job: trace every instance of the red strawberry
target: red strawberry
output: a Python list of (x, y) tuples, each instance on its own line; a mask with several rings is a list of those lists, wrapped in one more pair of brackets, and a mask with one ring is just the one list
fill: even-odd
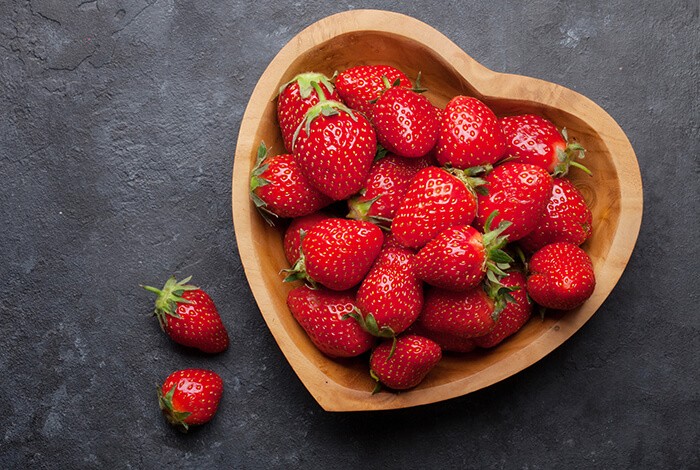
[(432, 288), (426, 291), (423, 311), (419, 320), (424, 327), (434, 332), (451, 334), (467, 338), (475, 338), (489, 333), (495, 326), (499, 315), (510, 298), (510, 288), (497, 284), (487, 282), (467, 291), (453, 291), (437, 288)]
[(417, 173), (411, 182), (404, 199), (396, 213), (392, 223), (392, 232), (398, 242), (407, 247), (414, 248), (420, 248), (446, 228), (457, 225), (467, 225), (472, 222), (476, 214), (476, 197), (473, 189), (484, 181), (470, 176), (466, 173), (456, 169), (452, 174), (443, 169), (435, 167), (427, 167)]
[(539, 218), (544, 212), (552, 192), (553, 180), (550, 174), (541, 167), (529, 164), (508, 162), (497, 167), (485, 177), (487, 189), (487, 194), (479, 194), (478, 199), (478, 207), (475, 226), (482, 230), (488, 218), (494, 211), (498, 211), (497, 216), (492, 220), (497, 227), (504, 219), (512, 223), (503, 233), (510, 242), (521, 239), (535, 229)]
[(320, 222), (312, 227), (303, 238), (301, 248), (302, 254), (292, 269), (285, 271), (289, 274), (285, 281), (305, 280), (313, 285), (319, 283), (332, 290), (341, 291), (349, 289), (362, 281), (380, 252), (383, 242), (383, 233), (377, 226), (368, 222), (336, 218), (330, 218)]
[(427, 158), (408, 159), (391, 154), (387, 155), (373, 163), (363, 191), (348, 201), (350, 209), (349, 217), (359, 220), (372, 221), (380, 225), (387, 225), (394, 216), (408, 189), (411, 180), (418, 171), (429, 166)]
[(500, 123), (506, 138), (507, 148), (506, 152), (510, 161), (533, 164), (540, 166), (555, 176), (562, 176), (568, 173), (570, 166), (575, 166), (590, 174), (589, 170), (574, 160), (583, 157), (585, 150), (579, 143), (567, 143), (568, 137), (565, 129), (560, 133), (552, 122), (540, 116), (531, 114), (506, 117), (501, 119)]
[(293, 137), (297, 128), (304, 118), (307, 111), (321, 100), (338, 100), (339, 96), (335, 91), (330, 79), (321, 73), (301, 73), (285, 84), (280, 88), (277, 107), (278, 120), (282, 134), (285, 147), (289, 153), (293, 151)]
[(529, 264), (529, 274), (527, 282), (527, 290), (533, 301), (546, 308), (562, 310), (569, 310), (577, 307), (587, 300), (593, 293), (596, 282), (592, 262), (586, 253), (578, 246), (568, 243), (553, 243), (542, 248), (532, 255)]
[(570, 181), (564, 178), (554, 178), (553, 190), (545, 211), (539, 219), (535, 229), (518, 242), (522, 247), (530, 252), (534, 252), (546, 245), (558, 242), (567, 242), (580, 245), (588, 239), (591, 234), (592, 226), (592, 214), (586, 203), (582, 194)]
[(385, 77), (386, 90), (382, 92), (374, 105), (372, 117), (372, 122), (376, 130), (378, 142), (389, 151), (403, 157), (414, 158), (425, 156), (434, 146), (437, 140), (439, 128), (438, 111), (427, 98), (417, 92), (424, 90), (413, 89), (402, 86), (391, 86), (389, 82)]
[(510, 271), (506, 276), (501, 279), (501, 284), (507, 287), (514, 288), (510, 293), (514, 301), (507, 302), (499, 317), (493, 330), (485, 335), (474, 338), (475, 345), (484, 348), (490, 348), (499, 344), (504, 340), (519, 331), (527, 322), (531, 316), (532, 312), (532, 303), (525, 290), (526, 280), (524, 274), (519, 271)]
[(168, 376), (162, 386), (158, 390), (159, 406), (169, 423), (187, 432), (190, 425), (201, 425), (211, 420), (216, 412), (223, 393), (223, 382), (220, 376), (213, 371), (200, 369), (185, 369), (174, 372)]
[(310, 108), (297, 131), (299, 136), (295, 138), (295, 156), (309, 182), (321, 192), (336, 200), (346, 199), (361, 189), (366, 180), (377, 149), (375, 132), (370, 123), (361, 113), (355, 113), (341, 103), (334, 101), (324, 101)]
[(148, 286), (141, 286), (157, 295), (154, 314), (157, 318), (161, 327), (170, 337), (174, 341), (185, 346), (196, 348), (208, 353), (218, 353), (227, 349), (229, 342), (229, 337), (214, 303), (207, 293), (195, 286), (188, 284), (192, 276), (178, 282), (172, 275), (161, 290)]
[(335, 80), (337, 91), (341, 99), (351, 108), (359, 111), (365, 114), (368, 118), (372, 118), (373, 101), (377, 99), (380, 92), (386, 88), (382, 77), (386, 77), (390, 83), (395, 83), (398, 79), (402, 87), (403, 86), (410, 88), (412, 85), (410, 79), (404, 74), (396, 68), (386, 65), (364, 65), (350, 68), (338, 74)]
[(302, 172), (293, 155), (286, 154), (269, 157), (267, 148), (263, 142), (258, 149), (256, 165), (251, 175), (250, 184), (250, 196), (258, 210), (268, 223), (273, 224), (271, 217), (285, 217), (292, 218), (310, 214), (331, 203), (331, 199), (311, 186)]
[[(509, 268), (509, 263), (514, 260), (501, 249), (506, 245), (507, 237), (499, 236), (511, 223), (502, 221), (498, 229), (490, 231), (490, 221), (487, 221), (486, 231), (483, 235), (472, 226), (460, 225), (445, 229), (435, 238), (426, 244), (418, 253), (415, 258), (416, 272), (419, 278), (431, 285), (449, 290), (464, 291), (476, 287), (484, 278), (488, 271), (493, 282), (497, 282), (498, 277), (505, 275), (504, 270)], [(494, 211), (493, 218), (498, 214)]]
[(421, 321), (417, 321), (407, 330), (406, 334), (414, 334), (425, 337), (435, 342), (439, 345), (443, 352), (466, 353), (473, 351), (476, 347), (475, 338), (465, 338), (448, 333), (440, 332), (436, 332), (425, 328)]
[(497, 118), (491, 109), (476, 98), (464, 96), (455, 96), (447, 105), (442, 115), (437, 146), (437, 160), (442, 165), (450, 165), (457, 168), (465, 168), (487, 164), (494, 164), (504, 156), (506, 148), (504, 136)]
[(391, 341), (385, 341), (374, 349), (370, 359), (371, 374), (377, 381), (394, 390), (404, 390), (417, 386), (442, 358), (442, 352), (438, 344), (427, 338), (415, 335), (405, 335), (398, 338), (394, 346)]
[(330, 218), (328, 215), (318, 212), (293, 219), (287, 228), (284, 235), (283, 244), (286, 258), (291, 267), (299, 260), (301, 245), (301, 236), (302, 230), (305, 234), (307, 232), (320, 221)]
[(420, 313), (423, 305), (423, 290), (422, 283), (415, 275), (411, 259), (413, 255), (407, 248), (389, 247), (382, 250), (374, 265), (362, 282), (356, 297), (357, 305), (362, 315), (358, 320), (369, 332), (377, 336), (393, 336), (406, 330), (416, 319)]
[(290, 291), (287, 298), (287, 304), (293, 316), (308, 335), (311, 340), (321, 352), (331, 357), (351, 357), (359, 355), (369, 350), (375, 344), (375, 338), (361, 328), (357, 322), (347, 316), (355, 311), (354, 298), (355, 292), (349, 291), (337, 292), (322, 288), (312, 289), (307, 286), (301, 286)]

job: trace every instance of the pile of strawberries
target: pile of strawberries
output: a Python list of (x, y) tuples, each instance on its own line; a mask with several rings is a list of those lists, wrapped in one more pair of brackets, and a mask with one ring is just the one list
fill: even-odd
[(454, 96), (443, 110), (435, 106), (422, 93), (419, 76), (414, 85), (404, 73), (388, 65), (355, 66), (330, 78), (318, 73), (303, 73), (281, 87), (278, 99), (278, 120), (287, 153), (271, 156), (262, 142), (250, 181), (250, 197), (267, 221), (290, 220), (284, 232), (284, 249), (289, 265), (285, 280), (305, 282), (289, 292), (287, 303), (292, 314), (320, 351), (333, 358), (359, 356), (369, 352), (370, 376), (393, 391), (415, 387), (441, 359), (444, 351), (463, 353), (479, 348), (492, 348), (516, 332), (530, 319), (535, 303), (544, 308), (563, 310), (575, 308), (591, 296), (595, 285), (592, 263), (580, 246), (591, 234), (591, 212), (578, 189), (565, 177), (571, 166), (587, 171), (577, 160), (585, 150), (547, 119), (532, 114), (498, 118), (488, 106), (473, 96)]

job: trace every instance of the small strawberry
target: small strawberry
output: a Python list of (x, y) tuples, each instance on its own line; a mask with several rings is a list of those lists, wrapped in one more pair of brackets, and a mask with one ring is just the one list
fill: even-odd
[(500, 123), (506, 138), (507, 148), (506, 153), (509, 157), (509, 161), (534, 164), (540, 166), (556, 177), (566, 175), (571, 165), (591, 174), (588, 169), (576, 161), (576, 158), (583, 158), (585, 150), (580, 144), (574, 142), (568, 143), (568, 136), (565, 128), (560, 133), (552, 122), (540, 116), (529, 114), (501, 118)]
[(482, 230), (488, 218), (494, 211), (498, 211), (498, 215), (491, 221), (498, 226), (504, 219), (512, 223), (501, 235), (508, 236), (509, 242), (521, 239), (530, 233), (536, 226), (538, 220), (545, 210), (552, 193), (553, 180), (550, 174), (541, 167), (529, 164), (508, 162), (497, 167), (484, 177), (487, 189), (486, 194), (478, 194), (478, 207), (475, 226)]
[(514, 288), (510, 293), (514, 301), (507, 303), (501, 312), (494, 328), (488, 334), (473, 339), (475, 345), (484, 348), (490, 348), (495, 346), (521, 329), (531, 317), (533, 307), (525, 289), (526, 281), (524, 274), (519, 271), (511, 271), (500, 281), (503, 286)]
[(527, 281), (527, 291), (533, 301), (546, 308), (561, 310), (568, 310), (576, 308), (588, 299), (593, 293), (596, 282), (592, 262), (586, 253), (579, 247), (573, 244), (564, 242), (547, 245), (532, 255), (529, 264), (529, 275)]
[(484, 181), (472, 176), (479, 170), (473, 169), (464, 171), (453, 169), (452, 172), (436, 167), (427, 167), (416, 174), (410, 184), (403, 201), (397, 211), (392, 223), (392, 232), (399, 243), (409, 248), (420, 248), (446, 228), (457, 225), (468, 225), (473, 221), (476, 214), (476, 200), (475, 189)]
[(546, 245), (558, 242), (566, 242), (580, 245), (590, 237), (592, 229), (592, 214), (586, 203), (582, 193), (566, 178), (554, 178), (552, 193), (544, 213), (539, 218), (535, 229), (519, 241), (520, 246), (530, 252), (534, 252)]
[(427, 158), (408, 159), (391, 154), (387, 155), (373, 163), (363, 190), (356, 196), (348, 201), (350, 212), (349, 217), (359, 220), (370, 221), (379, 225), (388, 225), (393, 218), (408, 189), (410, 182), (417, 172), (429, 165)]
[(299, 260), (301, 245), (301, 234), (309, 231), (314, 226), (321, 221), (331, 217), (321, 212), (315, 213), (293, 219), (285, 231), (283, 241), (283, 245), (286, 258), (291, 267)]
[(314, 225), (306, 234), (302, 240), (300, 257), (291, 270), (285, 270), (288, 274), (286, 282), (304, 280), (314, 286), (318, 283), (332, 290), (341, 291), (346, 290), (360, 283), (370, 269), (381, 250), (384, 238), (382, 231), (375, 225), (368, 222), (336, 218), (329, 218)]
[(296, 132), (294, 153), (302, 171), (312, 185), (321, 192), (335, 200), (346, 199), (360, 190), (366, 180), (377, 149), (375, 132), (368, 120), (360, 113), (356, 113), (337, 101), (324, 101), (310, 108)]
[[(514, 260), (502, 248), (506, 245), (507, 237), (500, 236), (511, 223), (503, 221), (495, 231), (490, 229), (491, 221), (486, 221), (485, 234), (481, 233), (472, 226), (460, 225), (447, 228), (426, 244), (418, 253), (415, 258), (417, 276), (427, 283), (444, 289), (462, 291), (468, 290), (477, 286), (484, 278), (488, 272), (492, 281), (496, 283), (499, 277), (505, 275), (504, 270), (510, 267), (509, 263)], [(491, 217), (492, 220), (498, 213), (494, 212)]]
[(293, 139), (295, 132), (308, 110), (320, 101), (325, 100), (338, 100), (339, 96), (335, 91), (331, 79), (320, 73), (303, 73), (298, 75), (281, 87), (278, 95), (277, 114), (285, 148), (290, 153), (293, 149)]
[(425, 328), (421, 321), (416, 321), (406, 332), (406, 334), (414, 334), (425, 337), (435, 342), (439, 345), (443, 352), (466, 353), (473, 351), (477, 347), (475, 342), (476, 338), (464, 338), (460, 336), (442, 332), (436, 332)]
[(220, 376), (213, 371), (200, 369), (185, 369), (174, 372), (167, 377), (162, 386), (158, 390), (158, 399), (160, 408), (169, 423), (177, 427), (186, 433), (191, 425), (199, 425), (209, 422), (214, 416), (223, 393), (223, 382)]
[(374, 105), (372, 113), (372, 122), (376, 131), (378, 142), (389, 151), (403, 157), (414, 158), (425, 156), (434, 146), (437, 140), (439, 128), (438, 111), (427, 98), (418, 92), (426, 91), (419, 88), (420, 75), (417, 84), (417, 88), (413, 89), (404, 86), (400, 86), (398, 80), (393, 87), (385, 76), (383, 77), (386, 89), (382, 92)]
[(293, 155), (286, 154), (268, 157), (268, 150), (263, 141), (258, 149), (255, 169), (251, 172), (250, 185), (250, 197), (261, 214), (270, 225), (274, 224), (272, 218), (282, 217), (289, 218), (304, 216), (316, 211), (332, 202), (330, 198), (317, 190), (307, 181)]
[(215, 304), (206, 292), (195, 286), (188, 284), (192, 276), (178, 282), (172, 275), (161, 290), (148, 286), (141, 286), (150, 292), (157, 294), (154, 314), (157, 318), (161, 327), (173, 341), (182, 345), (199, 349), (208, 353), (218, 353), (227, 349), (229, 342), (229, 336), (222, 322)]
[[(442, 352), (439, 345), (430, 339), (416, 335), (403, 335), (397, 339), (395, 345), (390, 341), (385, 341), (374, 349), (370, 358), (371, 375), (377, 382), (395, 390), (405, 390), (417, 386), (438, 363), (442, 357)], [(374, 391), (378, 391), (378, 386)]]
[(301, 286), (290, 291), (287, 298), (287, 304), (293, 316), (308, 335), (311, 340), (321, 352), (331, 357), (354, 357), (367, 351), (375, 344), (375, 338), (361, 328), (357, 322), (347, 315), (355, 311), (354, 298), (355, 292), (351, 291), (336, 292), (320, 287), (316, 289), (312, 289), (307, 286)]
[(506, 148), (504, 136), (497, 118), (491, 109), (477, 98), (463, 96), (456, 96), (449, 101), (442, 115), (437, 145), (437, 159), (440, 165), (450, 165), (456, 168), (466, 168), (481, 165), (494, 164), (504, 157)]
[(337, 92), (343, 102), (353, 109), (364, 113), (367, 118), (371, 119), (374, 102), (382, 91), (386, 88), (382, 77), (386, 77), (390, 83), (394, 83), (398, 80), (402, 86), (412, 88), (411, 80), (403, 73), (394, 67), (386, 65), (364, 65), (350, 68), (338, 74), (335, 80)]

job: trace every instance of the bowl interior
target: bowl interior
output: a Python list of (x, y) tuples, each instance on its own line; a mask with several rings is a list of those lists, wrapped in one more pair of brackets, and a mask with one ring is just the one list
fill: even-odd
[[(297, 373), (324, 408), (332, 410), (393, 408), (425, 403), (464, 394), (500, 380), (533, 363), (564, 341), (591, 316), (609, 293), (624, 268), (624, 264), (612, 273), (606, 261), (620, 223), (621, 207), (621, 181), (610, 147), (610, 138), (571, 112), (572, 106), (566, 99), (570, 90), (530, 78), (493, 73), (474, 63), (473, 78), (457, 70), (451, 63), (465, 64), (473, 60), (463, 53), (462, 61), (445, 60), (445, 54), (404, 34), (360, 29), (333, 36), (319, 42), (288, 61), (283, 69), (267, 69), (264, 82), (256, 91), (266, 99), (263, 110), (254, 110), (259, 116), (250, 125), (251, 134), (239, 141), (236, 164), (242, 167), (234, 171), (234, 214), (237, 239), (243, 237), (251, 241), (252, 250), (241, 253), (248, 276), (265, 319)], [(279, 87), (299, 73), (309, 71), (323, 72), (329, 75), (358, 64), (392, 64), (414, 79), (421, 72), (421, 83), (430, 90), (425, 94), (436, 105), (442, 107), (453, 97), (460, 94), (475, 96), (484, 101), (500, 116), (527, 113), (539, 114), (568, 129), (569, 136), (579, 141), (588, 151), (584, 164), (594, 173), (592, 178), (573, 168), (570, 177), (583, 193), (593, 212), (593, 234), (583, 247), (592, 258), (599, 284), (593, 298), (577, 310), (547, 316), (544, 322), (535, 317), (517, 334), (494, 349), (462, 355), (447, 355), (417, 389), (399, 394), (384, 393), (370, 396), (373, 385), (368, 373), (368, 361), (366, 356), (350, 360), (332, 360), (320, 353), (289, 313), (286, 304), (287, 292), (296, 285), (282, 283), (279, 271), (288, 265), (282, 247), (283, 227), (269, 227), (247, 202), (235, 201), (245, 196), (235, 186), (248, 184), (242, 178), (248, 175), (253, 166), (256, 145), (262, 140), (278, 154), (284, 149), (276, 118), (276, 94)], [(510, 84), (500, 89), (484, 86), (491, 79)], [(322, 397), (318, 387), (327, 387), (336, 397)], [(314, 368), (315, 380), (307, 379), (308, 368)], [(564, 90), (561, 98), (556, 94)], [(436, 40), (447, 41), (440, 36)]]

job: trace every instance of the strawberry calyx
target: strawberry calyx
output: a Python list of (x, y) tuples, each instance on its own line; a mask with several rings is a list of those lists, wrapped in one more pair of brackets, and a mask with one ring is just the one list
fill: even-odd
[(488, 182), (479, 176), (481, 176), (493, 170), (493, 166), (489, 164), (488, 164), (462, 169), (455, 168), (450, 166), (443, 167), (443, 169), (464, 183), (468, 190), (475, 195), (486, 195), (488, 191), (486, 186)]
[(558, 162), (555, 166), (553, 174), (554, 177), (560, 177), (566, 175), (572, 166), (580, 169), (590, 176), (592, 176), (592, 172), (586, 167), (577, 161), (575, 160), (585, 158), (586, 149), (580, 144), (576, 142), (570, 142), (568, 136), (568, 131), (563, 127), (561, 134), (567, 144), (563, 151), (561, 148), (557, 149), (557, 158)]
[(507, 252), (503, 250), (508, 240), (508, 235), (501, 235), (507, 228), (513, 224), (509, 221), (502, 220), (496, 229), (491, 229), (491, 225), (494, 219), (498, 214), (498, 210), (494, 210), (487, 219), (484, 226), (484, 233), (482, 236), (482, 241), (486, 254), (485, 266), (486, 274), (489, 280), (494, 283), (500, 283), (500, 279), (507, 275), (506, 270), (510, 268), (514, 260)]
[(494, 301), (494, 309), (491, 315), (493, 320), (497, 321), (502, 311), (504, 310), (508, 303), (514, 303), (516, 302), (515, 298), (511, 295), (511, 292), (521, 289), (519, 286), (505, 286), (499, 282), (494, 282), (490, 279), (486, 279), (483, 284), (483, 287), (488, 296)]
[[(283, 280), (283, 282), (291, 282), (302, 281), (311, 289), (318, 290), (318, 283), (310, 277), (306, 270), (305, 263), (305, 255), (301, 246), (299, 247), (299, 256), (297, 260), (291, 268), (281, 270), (280, 274), (286, 274), (286, 276)], [(304, 230), (299, 230), (300, 242), (301, 243), (305, 237), (307, 232)]]
[(166, 282), (163, 288), (159, 289), (149, 286), (142, 285), (143, 288), (150, 292), (158, 294), (155, 303), (154, 316), (156, 316), (161, 327), (164, 331), (167, 325), (168, 317), (181, 318), (177, 313), (177, 304), (183, 303), (188, 305), (190, 302), (182, 297), (182, 294), (187, 291), (197, 290), (199, 287), (187, 283), (193, 278), (190, 276), (178, 282), (175, 277), (171, 276)]
[(370, 373), (371, 378), (376, 382), (371, 394), (374, 395), (379, 392), (382, 388), (381, 383), (379, 378), (374, 370), (370, 369), (369, 373)]
[(255, 165), (251, 174), (249, 195), (255, 206), (263, 218), (269, 225), (274, 226), (273, 218), (278, 218), (279, 216), (267, 208), (267, 203), (255, 193), (257, 188), (270, 184), (270, 181), (262, 176), (265, 171), (270, 167), (266, 162), (269, 151), (264, 142), (262, 140), (257, 152)]
[(348, 206), (350, 210), (346, 217), (351, 219), (365, 221), (372, 223), (376, 225), (383, 230), (388, 231), (392, 222), (392, 219), (379, 216), (369, 215), (369, 212), (372, 206), (378, 199), (382, 197), (382, 194), (376, 196), (367, 200), (362, 200), (362, 194), (361, 194), (348, 200)]
[(296, 82), (299, 87), (300, 98), (305, 99), (310, 96), (312, 91), (316, 91), (320, 100), (322, 101), (326, 99), (325, 93), (322, 90), (318, 84), (322, 84), (325, 88), (331, 92), (333, 92), (334, 88), (333, 80), (337, 73), (330, 78), (321, 73), (311, 72), (306, 72), (297, 75), (291, 80), (280, 87), (279, 92), (281, 94), (287, 86)]
[(395, 352), (397, 339), (396, 338), (396, 334), (392, 328), (387, 325), (379, 326), (373, 314), (369, 313), (363, 316), (361, 311), (356, 306), (353, 312), (343, 315), (342, 319), (345, 320), (349, 318), (356, 320), (362, 329), (372, 335), (379, 338), (392, 339), (392, 346), (388, 358), (391, 358)]
[(344, 111), (347, 114), (357, 123), (358, 119), (355, 112), (342, 103), (332, 100), (327, 100), (323, 99), (313, 106), (309, 108), (301, 122), (300, 122), (293, 135), (292, 143), (293, 150), (300, 132), (303, 127), (309, 136), (311, 123), (318, 117), (322, 115), (327, 117), (337, 115)]
[(177, 384), (174, 384), (164, 396), (159, 386), (157, 392), (159, 406), (168, 422), (176, 427), (185, 433), (189, 430), (189, 426), (184, 420), (192, 414), (191, 412), (179, 411), (174, 408), (173, 403), (173, 397)]

